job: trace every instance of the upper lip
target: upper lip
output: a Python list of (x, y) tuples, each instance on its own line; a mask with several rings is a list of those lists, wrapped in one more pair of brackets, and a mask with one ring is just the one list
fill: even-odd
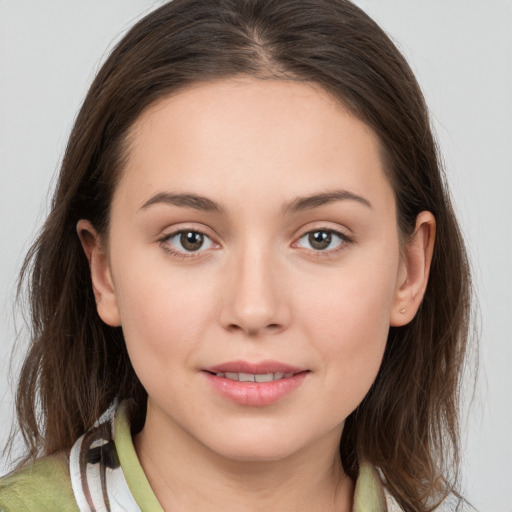
[(211, 373), (224, 373), (229, 372), (236, 373), (259, 374), (282, 373), (292, 373), (294, 374), (306, 371), (305, 369), (293, 366), (276, 361), (267, 360), (256, 363), (240, 360), (222, 363), (218, 365), (206, 368), (204, 370)]

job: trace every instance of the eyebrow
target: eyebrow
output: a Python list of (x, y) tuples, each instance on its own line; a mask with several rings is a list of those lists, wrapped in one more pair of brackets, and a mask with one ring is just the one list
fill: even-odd
[(223, 213), (224, 209), (219, 204), (212, 200), (205, 197), (190, 193), (176, 194), (163, 192), (155, 195), (148, 200), (142, 205), (141, 209), (145, 209), (156, 204), (167, 204), (209, 212)]
[(354, 201), (366, 206), (372, 208), (371, 202), (363, 197), (346, 190), (337, 190), (335, 191), (316, 194), (304, 197), (298, 197), (283, 207), (283, 215), (300, 212), (322, 206), (337, 201)]
[[(372, 208), (371, 202), (361, 196), (345, 190), (337, 190), (335, 191), (315, 194), (308, 196), (298, 197), (283, 206), (282, 211), (282, 215), (292, 214), (322, 206), (337, 201), (354, 201), (366, 206)], [(190, 193), (174, 193), (162, 192), (153, 196), (142, 205), (140, 209), (145, 209), (156, 204), (168, 204), (180, 207), (195, 209), (201, 211), (219, 213), (224, 213), (225, 209), (218, 203), (206, 197)]]

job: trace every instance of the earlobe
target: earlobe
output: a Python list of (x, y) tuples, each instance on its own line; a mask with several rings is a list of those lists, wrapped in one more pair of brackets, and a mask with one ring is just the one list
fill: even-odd
[(92, 225), (90, 221), (83, 219), (77, 222), (76, 230), (89, 264), (93, 289), (98, 313), (101, 319), (107, 324), (114, 327), (121, 325), (120, 317), (114, 285), (112, 278), (108, 257), (104, 249), (99, 235)]
[(403, 326), (410, 322), (414, 317), (422, 301), (427, 286), (432, 258), (435, 239), (436, 222), (432, 213), (425, 211), (418, 215), (413, 235), (405, 248), (397, 285), (395, 300), (391, 314), (390, 326)]

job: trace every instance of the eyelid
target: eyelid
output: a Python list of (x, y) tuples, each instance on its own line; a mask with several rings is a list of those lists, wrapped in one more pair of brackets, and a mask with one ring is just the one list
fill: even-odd
[[(347, 245), (355, 243), (352, 235), (347, 234), (345, 230), (338, 227), (335, 228), (324, 224), (318, 224), (320, 225), (308, 226), (302, 229), (292, 244), (292, 247), (302, 250), (315, 257), (323, 258), (327, 258), (335, 256), (346, 248)], [(329, 232), (339, 237), (341, 241), (338, 247), (332, 249), (318, 250), (299, 247), (298, 243), (301, 239), (310, 234), (319, 231)]]
[(324, 222), (321, 221), (317, 222), (313, 222), (306, 224), (296, 231), (298, 233), (295, 237), (295, 241), (307, 234), (317, 231), (327, 231), (335, 233), (344, 238), (348, 239), (353, 240), (353, 236), (352, 231), (348, 228), (339, 224), (333, 225), (331, 223), (324, 221)]
[[(166, 252), (179, 259), (191, 259), (204, 256), (210, 250), (219, 248), (220, 244), (214, 240), (214, 237), (209, 234), (205, 228), (194, 226), (188, 226), (184, 226), (176, 227), (168, 231), (164, 231), (162, 235), (158, 237), (157, 241), (159, 244)], [(189, 232), (198, 233), (209, 239), (213, 246), (205, 249), (199, 249), (196, 251), (182, 251), (178, 250), (169, 243), (170, 240), (182, 233), (186, 233)]]

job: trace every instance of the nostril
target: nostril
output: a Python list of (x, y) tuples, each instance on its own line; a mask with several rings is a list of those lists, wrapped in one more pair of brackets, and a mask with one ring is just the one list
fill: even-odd
[(227, 330), (233, 332), (241, 331), (245, 332), (248, 336), (255, 336), (264, 331), (269, 331), (273, 332), (281, 330), (281, 325), (277, 323), (268, 324), (268, 325), (262, 328), (258, 327), (254, 327), (248, 326), (244, 327), (235, 323), (232, 323), (227, 326)]

